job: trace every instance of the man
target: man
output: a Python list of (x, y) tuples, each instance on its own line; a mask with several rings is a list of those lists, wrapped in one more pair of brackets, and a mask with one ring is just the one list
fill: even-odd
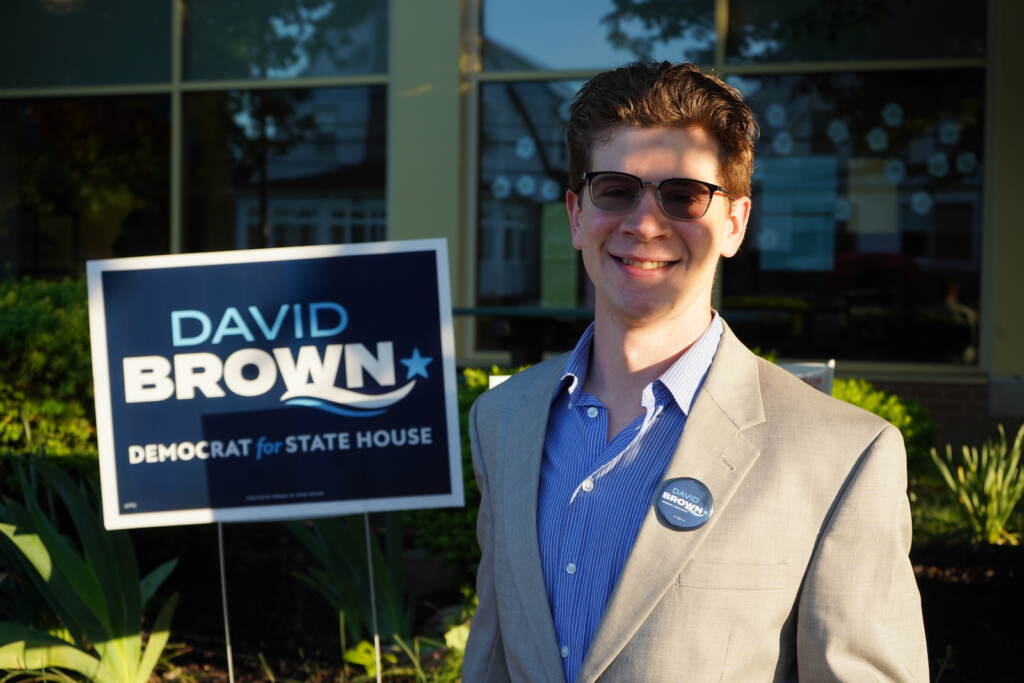
[(736, 254), (747, 228), (756, 123), (737, 91), (691, 65), (635, 64), (596, 76), (577, 93), (568, 128), (570, 189), (565, 196), (572, 237), (595, 288), (595, 320), (571, 354), (534, 366), (480, 397), (471, 415), (474, 463), (482, 497), (477, 527), (482, 553), (478, 579), (479, 604), (465, 657), (464, 681), (568, 681), (927, 680), (927, 662), (919, 598), (909, 560), (910, 524), (903, 445), (898, 431), (878, 418), (823, 395), (745, 349), (710, 305), (717, 259)]

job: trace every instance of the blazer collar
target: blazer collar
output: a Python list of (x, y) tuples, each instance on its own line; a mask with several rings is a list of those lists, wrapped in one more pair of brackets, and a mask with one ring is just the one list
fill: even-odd
[[(649, 509), (584, 661), (578, 680), (590, 683), (601, 675), (641, 626), (716, 525), (717, 520), (731, 501), (734, 493), (760, 454), (760, 450), (744, 437), (743, 431), (765, 421), (758, 375), (757, 358), (741, 344), (726, 325), (716, 356), (702, 390), (685, 425), (682, 436), (663, 478), (691, 477), (704, 483), (714, 496), (714, 513), (706, 525), (694, 531), (677, 531), (666, 528), (657, 519), (653, 509)], [(534, 489), (531, 532), (536, 540), (535, 518), (536, 505)], [(543, 595), (544, 583), (538, 578), (539, 589)]]

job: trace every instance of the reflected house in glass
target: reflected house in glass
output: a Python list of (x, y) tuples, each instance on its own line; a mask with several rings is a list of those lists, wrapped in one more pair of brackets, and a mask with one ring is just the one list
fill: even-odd
[[(186, 100), (186, 117), (196, 107), (195, 126), (188, 126), (198, 164), (191, 187), (186, 239), (200, 249), (261, 247), (384, 240), (386, 226), (385, 181), (386, 102), (383, 87), (368, 87), (239, 90), (190, 94)], [(265, 0), (248, 9), (249, 22), (237, 22), (238, 10), (219, 3), (196, 3), (188, 18), (187, 76), (198, 79), (213, 78), (296, 79), (386, 70), (387, 14), (384, 7), (368, 3), (287, 3)], [(211, 124), (210, 109), (217, 110), (217, 131), (207, 136), (198, 131)], [(233, 216), (233, 235), (221, 221), (225, 215)]]
[[(480, 166), (478, 192), (479, 216), (479, 253), (478, 300), (481, 305), (560, 305), (570, 307), (577, 306), (578, 281), (553, 273), (544, 264), (555, 263), (576, 273), (576, 256), (568, 241), (568, 225), (564, 215), (564, 196), (566, 189), (566, 155), (563, 129), (568, 116), (568, 106), (579, 84), (557, 82), (491, 83), (481, 88)], [(484, 47), (488, 61), (513, 70), (533, 67), (512, 51), (489, 41)], [(544, 283), (544, 275), (560, 278), (557, 283)]]
[[(377, 240), (385, 238), (385, 105), (383, 88), (376, 87), (195, 94), (186, 99), (186, 113), (201, 117), (189, 131), (196, 162), (190, 176), (186, 237), (191, 248), (210, 249), (246, 248)], [(220, 110), (217, 126), (229, 128), (228, 140), (204, 132), (210, 107)]]

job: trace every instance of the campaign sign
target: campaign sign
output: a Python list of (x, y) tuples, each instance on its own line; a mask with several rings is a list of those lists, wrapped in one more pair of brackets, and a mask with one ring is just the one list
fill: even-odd
[(112, 529), (208, 522), (300, 518), (374, 511), (463, 505), (446, 244), (442, 239), (401, 242), (286, 248), (90, 261), (87, 270), (98, 434), (105, 526)]

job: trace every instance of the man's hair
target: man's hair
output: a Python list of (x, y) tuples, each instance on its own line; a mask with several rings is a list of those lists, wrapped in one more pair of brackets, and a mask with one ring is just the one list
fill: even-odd
[(719, 167), (727, 194), (734, 198), (750, 195), (754, 156), (754, 143), (758, 135), (758, 128), (752, 112), (738, 91), (715, 76), (703, 73), (691, 63), (674, 65), (668, 62), (638, 62), (596, 75), (578, 91), (572, 105), (567, 131), (569, 187), (578, 194), (583, 185), (582, 174), (590, 170), (620, 170), (591, 168), (594, 145), (608, 140), (614, 129), (620, 126), (686, 128), (696, 125), (711, 134), (719, 145)]

